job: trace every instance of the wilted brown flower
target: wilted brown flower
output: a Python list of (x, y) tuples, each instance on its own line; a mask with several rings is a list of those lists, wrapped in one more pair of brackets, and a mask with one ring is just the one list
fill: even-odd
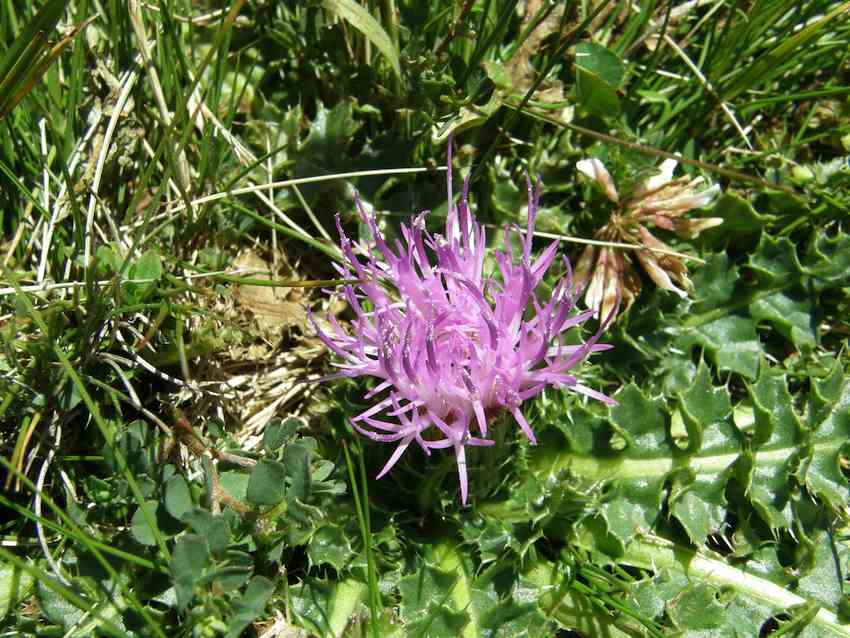
[[(595, 233), (594, 239), (606, 242), (640, 245), (645, 248), (634, 251), (638, 260), (651, 279), (660, 287), (682, 296), (693, 287), (688, 277), (687, 267), (671, 248), (652, 234), (647, 227), (669, 230), (685, 238), (695, 238), (701, 231), (722, 223), (722, 218), (702, 218), (686, 219), (682, 216), (692, 209), (706, 207), (720, 192), (719, 186), (714, 185), (702, 190), (696, 190), (704, 181), (702, 177), (673, 179), (673, 172), (677, 164), (677, 160), (667, 159), (659, 166), (659, 172), (638, 185), (628, 197), (622, 201), (610, 174), (598, 158), (580, 160), (575, 164), (578, 171), (596, 182), (616, 206), (609, 221)], [(585, 304), (605, 318), (614, 307), (619, 289), (624, 308), (628, 308), (641, 291), (641, 280), (634, 267), (634, 259), (630, 254), (618, 248), (589, 245), (583, 251), (576, 265), (575, 276), (578, 284), (586, 285)]]

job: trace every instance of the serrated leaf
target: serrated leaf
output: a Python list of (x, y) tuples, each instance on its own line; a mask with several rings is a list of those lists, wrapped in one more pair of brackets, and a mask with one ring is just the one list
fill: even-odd
[(729, 259), (726, 253), (718, 253), (707, 256), (705, 265), (696, 271), (693, 278), (694, 288), (693, 296), (694, 300), (693, 312), (699, 313), (714, 309), (726, 303), (732, 299), (739, 276), (737, 268), (729, 263)]
[(831, 237), (822, 233), (817, 236), (814, 243), (814, 249), (805, 261), (804, 266), (804, 271), (821, 281), (819, 288), (827, 287), (823, 284), (846, 286), (850, 280), (850, 234), (840, 232)]
[(355, 558), (357, 554), (354, 548), (353, 538), (339, 525), (329, 524), (321, 527), (312, 534), (307, 547), (307, 553), (312, 565), (328, 564), (339, 572), (348, 567), (350, 562)]
[(688, 468), (678, 471), (672, 482), (669, 499), (671, 512), (678, 520), (694, 544), (702, 544), (710, 534), (717, 532), (722, 528), (726, 515), (725, 483), (729, 476), (724, 472), (715, 476), (699, 476)]
[(719, 228), (723, 231), (731, 234), (738, 233), (756, 232), (760, 230), (774, 219), (770, 216), (761, 214), (754, 209), (751, 203), (730, 191), (726, 191), (719, 197), (712, 210), (710, 216), (723, 218), (723, 223)]
[[(705, 638), (750, 636), (773, 616), (810, 602), (776, 583), (751, 573), (709, 552), (697, 552), (683, 548), (658, 537), (646, 536), (632, 541), (622, 562), (646, 569), (662, 577), (657, 590), (654, 580), (640, 584), (640, 599), (644, 608), (655, 609), (663, 602), (667, 611), (687, 634)], [(817, 614), (811, 621), (815, 633), (806, 635), (850, 635), (850, 631), (839, 623), (832, 612)], [(674, 596), (678, 586), (683, 588)]]
[(713, 321), (685, 329), (681, 338), (683, 346), (688, 347), (693, 343), (700, 344), (714, 361), (720, 370), (735, 372), (749, 379), (756, 379), (761, 354), (761, 348), (755, 329), (755, 324), (751, 319), (738, 316), (725, 316)]
[(287, 474), (287, 468), (283, 463), (267, 459), (261, 459), (252, 469), (249, 478), (246, 495), (248, 502), (261, 506), (275, 506), (284, 499), (286, 491), (285, 481)]
[(796, 246), (786, 237), (775, 238), (763, 232), (754, 253), (749, 257), (749, 267), (757, 273), (763, 281), (772, 284), (786, 284), (790, 281), (798, 280), (802, 274), (802, 267), (797, 256)]
[[(579, 418), (572, 423), (575, 430), (587, 428), (591, 431), (579, 439), (593, 442), (591, 448), (561, 451), (551, 444), (532, 458), (531, 471), (544, 470), (547, 476), (558, 476), (561, 471), (567, 471), (572, 484), (589, 486), (598, 502), (593, 508), (602, 518), (587, 517), (581, 525), (614, 553), (637, 534), (651, 530), (662, 517), (666, 482), (673, 481), (668, 503), (671, 513), (679, 519), (695, 543), (703, 543), (707, 535), (721, 528), (726, 514), (724, 495), (725, 485), (741, 452), (740, 436), (731, 421), (730, 401), (726, 388), (712, 388), (707, 366), (701, 364), (692, 387), (682, 395), (683, 417), (691, 421), (690, 445), (684, 450), (668, 435), (664, 404), (657, 399), (651, 399), (631, 383), (614, 396), (621, 405), (611, 409), (610, 424), (607, 429), (600, 420)], [(603, 519), (606, 527), (600, 529), (597, 524)]]
[(540, 611), (538, 600), (519, 595), (516, 588), (504, 595), (504, 583), (513, 578), (512, 567), (507, 564), (493, 566), (476, 577), (471, 586), (470, 598), (473, 618), (477, 619), (475, 631), (468, 634), (485, 638), (541, 638), (551, 636), (553, 627)]
[[(704, 361), (700, 361), (692, 384), (687, 391), (679, 395), (682, 414), (690, 438), (697, 438), (696, 442), (689, 442), (689, 447), (696, 449), (702, 447), (706, 431), (719, 434), (718, 427), (711, 427), (726, 421), (732, 412), (731, 401), (728, 388), (712, 386), (710, 372)], [(707, 445), (711, 446), (712, 441), (707, 441)]]
[(696, 583), (680, 591), (666, 606), (667, 612), (673, 622), (681, 628), (696, 633), (702, 630), (715, 629), (724, 622), (724, 609), (718, 599), (719, 590), (703, 583)]
[(850, 549), (842, 534), (831, 534), (820, 530), (809, 540), (812, 550), (810, 564), (804, 568), (803, 573), (796, 583), (795, 592), (829, 609), (837, 610), (844, 598), (847, 586), (845, 582), (850, 566)]
[(793, 487), (791, 479), (802, 459), (798, 447), (802, 433), (802, 426), (794, 410), (785, 375), (763, 365), (757, 382), (748, 387), (754, 413), (754, 425), (753, 440), (756, 450), (753, 467), (749, 477), (748, 494), (753, 505), (768, 525), (774, 528), (790, 526), (793, 520), (791, 497)]
[[(606, 503), (602, 506), (601, 511), (607, 522), (610, 532), (622, 540), (631, 536), (639, 529), (650, 529), (660, 510), (662, 499), (662, 491), (665, 474), (651, 472), (634, 474), (627, 480), (614, 481)], [(625, 441), (628, 454), (623, 455), (637, 462), (657, 454), (657, 450), (664, 446), (666, 427), (664, 413), (659, 402), (645, 396), (633, 383), (619, 390), (614, 397), (619, 403), (610, 409), (610, 420), (615, 430)]]
[(804, 480), (807, 488), (827, 503), (834, 513), (845, 512), (850, 498), (850, 489), (844, 470), (844, 461), (850, 454), (850, 383), (837, 362), (831, 373), (826, 379), (812, 381), (810, 412), (818, 419), (810, 425), (811, 436), (808, 442), (810, 455), (808, 463), (804, 465)]
[(482, 563), (486, 564), (498, 560), (508, 549), (518, 553), (519, 547), (515, 534), (508, 522), (503, 517), (493, 516), (477, 516), (473, 517), (466, 517), (463, 522), (462, 533), (465, 541), (477, 547)]
[(451, 592), (458, 579), (458, 575), (443, 570), (431, 565), (423, 564), (418, 568), (417, 572), (404, 577), (397, 583), (401, 598), (400, 617), (404, 622), (409, 635), (459, 635), (469, 620), (468, 614), (453, 610), (451, 603)]
[(292, 609), (299, 622), (321, 637), (335, 638), (343, 636), (352, 619), (360, 615), (367, 590), (367, 585), (352, 578), (336, 582), (310, 578), (300, 584), (290, 588), (290, 596), (292, 603)]
[(771, 447), (786, 447), (794, 445), (802, 431), (802, 425), (793, 407), (792, 398), (788, 390), (786, 377), (783, 373), (764, 364), (756, 382), (747, 387), (753, 406), (755, 422), (754, 442), (760, 449), (767, 444)]
[(766, 320), (772, 323), (780, 333), (794, 344), (798, 349), (810, 350), (816, 346), (818, 341), (819, 314), (816, 309), (817, 299), (811, 298), (801, 287), (785, 291), (778, 291), (756, 299), (750, 304), (750, 313), (756, 321)]

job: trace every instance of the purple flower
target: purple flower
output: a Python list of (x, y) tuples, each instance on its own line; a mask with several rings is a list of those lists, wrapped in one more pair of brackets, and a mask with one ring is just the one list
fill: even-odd
[(607, 322), (585, 344), (565, 345), (563, 333), (591, 318), (593, 310), (576, 314), (573, 309), (580, 292), (573, 288), (569, 262), (563, 258), (567, 271), (545, 303), (534, 292), (556, 257), (557, 241), (547, 246), (537, 258), (531, 256), (532, 234), (540, 193), (540, 182), (534, 190), (528, 179), (528, 217), (526, 234), (514, 226), (522, 250), (515, 262), (508, 228), (504, 232), (504, 249), (494, 254), (498, 275), (485, 274), (485, 232), (469, 211), (466, 179), (458, 207), (452, 204), (451, 151), (449, 147), (447, 184), (449, 208), (444, 235), (427, 233), (423, 213), (401, 228), (403, 239), (388, 245), (372, 215), (358, 202), (359, 214), (371, 232), (374, 246), (353, 245), (336, 219), (346, 264), (336, 266), (341, 276), (360, 280), (341, 291), (356, 316), (350, 331), (343, 328), (333, 316), (327, 317), (333, 329), (329, 335), (312, 320), (321, 341), (341, 359), (339, 372), (327, 378), (372, 376), (381, 380), (366, 398), (386, 392), (385, 398), (351, 420), (354, 429), (373, 440), (397, 445), (378, 477), (384, 476), (413, 442), (429, 456), (434, 449), (453, 448), (457, 463), (462, 503), (466, 504), (468, 495), (466, 446), (492, 446), (487, 424), (507, 410), (531, 443), (536, 444), (535, 434), (521, 411), (522, 404), (548, 386), (567, 389), (613, 405), (614, 400), (582, 384), (570, 371), (591, 354), (611, 347), (597, 342)]

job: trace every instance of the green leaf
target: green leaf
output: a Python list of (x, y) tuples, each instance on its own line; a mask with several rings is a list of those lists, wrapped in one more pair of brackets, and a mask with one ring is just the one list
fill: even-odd
[(598, 76), (588, 70), (577, 68), (575, 86), (576, 96), (580, 104), (590, 113), (602, 117), (617, 116), (621, 111), (620, 102), (616, 90)]
[(765, 233), (761, 237), (755, 251), (749, 258), (749, 267), (759, 274), (760, 278), (770, 284), (787, 284), (789, 280), (794, 281), (799, 279), (802, 273), (802, 267), (798, 259), (795, 245), (786, 238), (776, 239)]
[(693, 327), (686, 327), (683, 331), (680, 339), (682, 346), (687, 347), (694, 343), (701, 345), (715, 362), (719, 369), (737, 373), (749, 379), (756, 379), (761, 353), (760, 344), (756, 334), (755, 325), (751, 319), (738, 316), (724, 316), (718, 319)]
[(288, 496), (305, 503), (308, 499), (311, 491), (311, 460), (314, 448), (313, 444), (302, 439), (287, 446), (284, 451), (283, 460), (286, 475), (289, 479), (290, 485)]
[(809, 351), (816, 346), (819, 338), (818, 332), (819, 314), (816, 309), (817, 299), (811, 299), (801, 287), (791, 290), (775, 292), (767, 296), (756, 298), (750, 305), (750, 312), (753, 318), (758, 321), (765, 320), (773, 324), (779, 333), (793, 343), (795, 347)]
[(210, 551), (217, 554), (222, 552), (227, 548), (231, 536), (230, 527), (227, 521), (223, 515), (214, 515), (206, 510), (196, 507), (183, 514), (182, 520), (189, 525), (195, 533), (206, 539)]
[(796, 583), (795, 592), (829, 609), (838, 609), (848, 589), (844, 581), (850, 567), (850, 549), (847, 542), (837, 534), (819, 530), (806, 543), (811, 547), (810, 564), (802, 569), (803, 573)]
[(167, 512), (180, 521), (185, 513), (192, 509), (193, 505), (191, 493), (188, 484), (182, 475), (176, 474), (167, 481), (165, 488), (165, 505)]
[(575, 49), (575, 62), (576, 66), (592, 73), (613, 88), (618, 88), (622, 82), (624, 71), (622, 63), (616, 54), (600, 44), (589, 42), (580, 42)]
[(791, 501), (792, 486), (790, 481), (801, 459), (797, 447), (802, 433), (800, 421), (794, 410), (784, 374), (763, 365), (757, 382), (748, 387), (755, 418), (753, 440), (756, 450), (754, 464), (750, 473), (748, 491), (750, 500), (767, 524), (774, 528), (790, 526), (793, 520)]
[[(642, 582), (636, 595), (644, 609), (656, 610), (663, 604), (668, 616), (690, 635), (710, 637), (731, 637), (750, 636), (774, 615), (786, 612), (790, 608), (810, 602), (779, 584), (746, 570), (746, 564), (731, 564), (718, 555), (705, 551), (692, 551), (651, 534), (632, 540), (625, 556), (620, 562), (651, 571), (654, 576), (651, 580)], [(812, 628), (818, 631), (810, 635), (850, 635), (850, 630), (839, 624), (832, 612), (819, 614), (811, 619)]]
[(398, 584), (401, 600), (399, 611), (409, 636), (460, 636), (469, 619), (467, 612), (455, 610), (451, 602), (452, 590), (458, 580), (458, 575), (443, 570), (433, 565), (421, 564), (416, 572), (401, 579)]
[(228, 495), (237, 500), (244, 502), (247, 498), (247, 491), (250, 478), (244, 471), (230, 470), (221, 473), (219, 477), (220, 486)]
[(76, 626), (83, 621), (86, 615), (84, 611), (71, 603), (58, 593), (43, 583), (39, 581), (36, 584), (36, 591), (40, 610), (41, 610), (49, 621), (61, 627), (65, 630)]
[(209, 556), (206, 543), (203, 537), (192, 534), (185, 534), (177, 540), (172, 553), (170, 565), (179, 610), (184, 610), (193, 599), (196, 585), (207, 565)]
[[(683, 393), (679, 395), (680, 404), (685, 422), (692, 424), (693, 430), (701, 430), (699, 447), (702, 447), (702, 432), (711, 431), (713, 426), (726, 422), (732, 413), (731, 399), (728, 389), (724, 386), (717, 387), (712, 385), (710, 371), (702, 359), (697, 368), (692, 385)], [(711, 445), (713, 441), (705, 441), (706, 445)]]
[(700, 313), (715, 309), (727, 303), (732, 299), (739, 276), (737, 268), (729, 263), (729, 258), (725, 252), (710, 255), (706, 258), (706, 262), (695, 274), (693, 278), (694, 286), (694, 301), (693, 312)]
[(387, 59), (396, 75), (400, 77), (400, 64), (397, 51), (386, 31), (381, 26), (365, 8), (353, 0), (324, 0), (323, 4), (325, 8), (348, 22), (365, 36)]
[[(604, 550), (617, 555), (635, 535), (652, 529), (662, 518), (665, 502), (671, 514), (678, 519), (694, 543), (703, 543), (708, 535), (721, 529), (726, 516), (725, 487), (742, 452), (741, 437), (732, 423), (730, 398), (726, 387), (713, 388), (707, 365), (700, 363), (693, 384), (680, 395), (679, 408), (688, 433), (687, 446), (680, 447), (668, 430), (665, 404), (658, 399), (650, 398), (632, 383), (614, 394), (620, 405), (610, 409), (610, 424), (607, 428), (603, 420), (584, 417), (581, 410), (574, 410), (563, 430), (570, 432), (567, 449), (559, 449), (556, 442), (547, 440), (530, 460), (530, 469), (537, 476), (559, 477), (566, 472), (569, 481), (560, 481), (559, 494), (566, 494), (566, 487), (590, 493), (585, 499), (594, 499), (593, 505), (564, 504), (597, 514), (602, 518), (585, 515), (581, 522), (583, 534), (592, 535)], [(669, 494), (664, 490), (669, 480)]]
[(59, 44), (52, 46), (46, 38), (55, 31), (57, 23), (64, 13), (67, 3), (63, 0), (48, 0), (33, 18), (29, 20), (7, 48), (0, 59), (0, 119), (6, 116), (31, 89), (46, 71), (49, 65), (73, 39), (76, 32), (61, 40)]
[(282, 421), (278, 420), (272, 421), (266, 425), (263, 435), (263, 447), (269, 452), (275, 452), (283, 445), (293, 438), (298, 428), (301, 424), (300, 420), (294, 417), (290, 417)]
[(313, 578), (309, 578), (300, 584), (290, 588), (290, 595), (292, 603), (292, 609), (299, 622), (312, 632), (322, 637), (342, 637), (352, 620), (360, 615), (367, 591), (367, 586), (358, 580), (350, 579), (341, 580), (337, 582)]
[[(730, 442), (736, 441), (733, 427), (730, 422), (732, 410), (730, 395), (726, 387), (712, 386), (709, 368), (701, 361), (697, 369), (693, 384), (688, 390), (680, 395), (681, 414), (688, 434), (687, 452), (713, 453), (720, 454), (727, 453), (731, 450)], [(669, 500), (670, 511), (680, 522), (694, 544), (704, 543), (708, 535), (720, 530), (726, 515), (725, 485), (730, 474), (725, 470), (713, 475), (699, 475), (691, 468), (679, 468), (672, 476)]]
[(159, 254), (154, 248), (142, 254), (130, 269), (129, 276), (132, 281), (128, 282), (124, 288), (128, 303), (134, 304), (139, 303), (149, 296), (156, 288), (157, 283), (163, 274), (162, 260)]
[(149, 512), (149, 518), (155, 523), (157, 523), (159, 502), (154, 500), (148, 500), (141, 506), (137, 508), (131, 519), (131, 533), (135, 540), (143, 545), (150, 546), (157, 546), (157, 530), (152, 530), (148, 522), (148, 517), (144, 516), (143, 507)]
[(804, 266), (804, 271), (821, 281), (820, 287), (827, 287), (823, 284), (846, 286), (850, 280), (850, 235), (839, 231), (835, 236), (831, 237), (824, 233), (818, 233), (814, 243), (814, 249), (805, 261)]
[(717, 200), (710, 214), (711, 217), (721, 217), (724, 221), (715, 232), (722, 231), (731, 234), (757, 232), (776, 219), (760, 213), (755, 210), (751, 203), (736, 194), (726, 190)]
[(4, 619), (11, 612), (17, 609), (18, 605), (29, 596), (33, 588), (34, 580), (32, 575), (17, 568), (4, 563), (0, 563), (0, 620)]
[(804, 465), (804, 479), (808, 490), (825, 501), (835, 514), (846, 511), (846, 505), (850, 498), (850, 491), (845, 473), (846, 460), (850, 455), (850, 382), (841, 370), (841, 364), (837, 362), (830, 374), (823, 380), (812, 379), (810, 414), (817, 420), (810, 425), (811, 437), (809, 441), (810, 449), (808, 463)]
[(348, 567), (357, 554), (354, 548), (354, 536), (350, 534), (340, 525), (330, 524), (321, 527), (312, 535), (308, 543), (307, 552), (311, 564), (316, 565), (328, 564), (339, 572)]
[(249, 503), (261, 506), (275, 506), (284, 499), (286, 492), (285, 480), (287, 475), (287, 468), (283, 463), (267, 459), (261, 459), (251, 470), (246, 496)]
[(226, 638), (239, 638), (243, 630), (263, 613), (269, 600), (275, 589), (274, 582), (262, 576), (255, 576), (248, 585), (245, 592), (234, 604), (234, 611), (227, 628)]

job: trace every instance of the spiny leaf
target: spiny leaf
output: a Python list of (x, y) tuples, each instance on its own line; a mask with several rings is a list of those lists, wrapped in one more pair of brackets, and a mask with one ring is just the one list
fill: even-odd
[(850, 381), (843, 372), (840, 362), (836, 362), (830, 374), (822, 380), (813, 379), (810, 402), (810, 413), (816, 421), (810, 422), (809, 457), (805, 469), (805, 482), (807, 489), (825, 501), (833, 512), (847, 516), (847, 504), (850, 499), (850, 486), (843, 470), (846, 466), (846, 460), (850, 454)]
[[(540, 595), (518, 596), (515, 590), (513, 568), (509, 561), (495, 564), (478, 574), (468, 551), (456, 543), (447, 540), (427, 548), (424, 566), (416, 583), (410, 577), (404, 578), (405, 588), (400, 588), (403, 599), (407, 598), (407, 604), (422, 607), (420, 614), (429, 614), (433, 617), (430, 624), (426, 621), (409, 630), (408, 636), (424, 631), (421, 635), (453, 635), (465, 638), (490, 638), (519, 636), (525, 638), (551, 636), (551, 628), (538, 609), (537, 599)], [(456, 622), (459, 628), (453, 633), (445, 633), (444, 629)], [(412, 610), (407, 610), (408, 617)]]
[(720, 370), (735, 372), (749, 379), (755, 379), (758, 371), (758, 363), (761, 356), (761, 347), (755, 329), (755, 323), (750, 319), (745, 317), (730, 315), (690, 328), (686, 327), (680, 340), (682, 346), (689, 347), (694, 343), (703, 346)]
[(348, 567), (357, 554), (354, 548), (356, 536), (356, 532), (347, 532), (341, 525), (329, 524), (321, 527), (313, 533), (308, 544), (307, 551), (311, 563), (316, 565), (327, 564), (339, 572)]
[(752, 204), (735, 193), (727, 191), (720, 196), (712, 209), (711, 216), (723, 218), (724, 222), (721, 227), (725, 232), (734, 233), (750, 233), (757, 232), (771, 222), (774, 218), (756, 211)]
[(729, 259), (725, 252), (710, 255), (706, 259), (706, 263), (694, 274), (694, 301), (693, 312), (699, 313), (716, 308), (726, 303), (732, 299), (739, 276), (737, 268), (729, 263)]
[(424, 564), (414, 573), (406, 576), (399, 581), (398, 587), (401, 597), (400, 614), (409, 636), (446, 635), (459, 635), (469, 621), (469, 616), (464, 612), (454, 610), (451, 601), (451, 592), (458, 579), (458, 575), (441, 569), (433, 565)]
[(342, 636), (354, 617), (360, 615), (367, 588), (365, 584), (355, 579), (341, 580), (337, 582), (312, 578), (290, 588), (292, 608), (300, 623), (307, 627), (316, 634), (323, 637), (338, 637)]
[[(730, 421), (732, 409), (728, 388), (712, 386), (709, 368), (701, 361), (698, 367), (692, 386), (679, 396), (681, 412), (688, 434), (687, 452), (705, 454), (713, 452), (720, 454), (727, 453), (731, 450), (730, 442), (736, 441), (735, 431)], [(728, 467), (715, 474), (699, 474), (690, 467), (682, 467), (673, 474), (669, 499), (670, 511), (679, 521), (694, 544), (702, 544), (708, 535), (720, 529), (726, 516), (725, 484), (729, 477)]]
[(754, 253), (749, 257), (749, 267), (758, 273), (761, 279), (771, 284), (784, 284), (791, 280), (798, 280), (802, 273), (802, 267), (798, 259), (795, 245), (786, 238), (774, 238), (764, 232)]
[(816, 278), (815, 283), (816, 287), (823, 288), (836, 285), (845, 287), (850, 279), (850, 234), (840, 232), (831, 237), (824, 233), (819, 233), (815, 240), (813, 250), (804, 263), (804, 271)]
[(810, 296), (801, 288), (796, 288), (792, 290), (775, 292), (767, 296), (758, 298), (750, 304), (750, 313), (757, 321), (766, 320), (771, 322), (780, 333), (800, 349), (810, 350), (816, 346), (818, 341), (818, 333), (819, 313), (817, 309), (818, 300)]
[(753, 443), (756, 451), (749, 474), (748, 491), (750, 500), (767, 524), (774, 528), (790, 526), (793, 520), (793, 511), (791, 505), (791, 496), (796, 487), (792, 481), (801, 460), (801, 452), (797, 445), (801, 442), (802, 426), (794, 410), (784, 374), (763, 364), (758, 381), (748, 387), (754, 413)]

